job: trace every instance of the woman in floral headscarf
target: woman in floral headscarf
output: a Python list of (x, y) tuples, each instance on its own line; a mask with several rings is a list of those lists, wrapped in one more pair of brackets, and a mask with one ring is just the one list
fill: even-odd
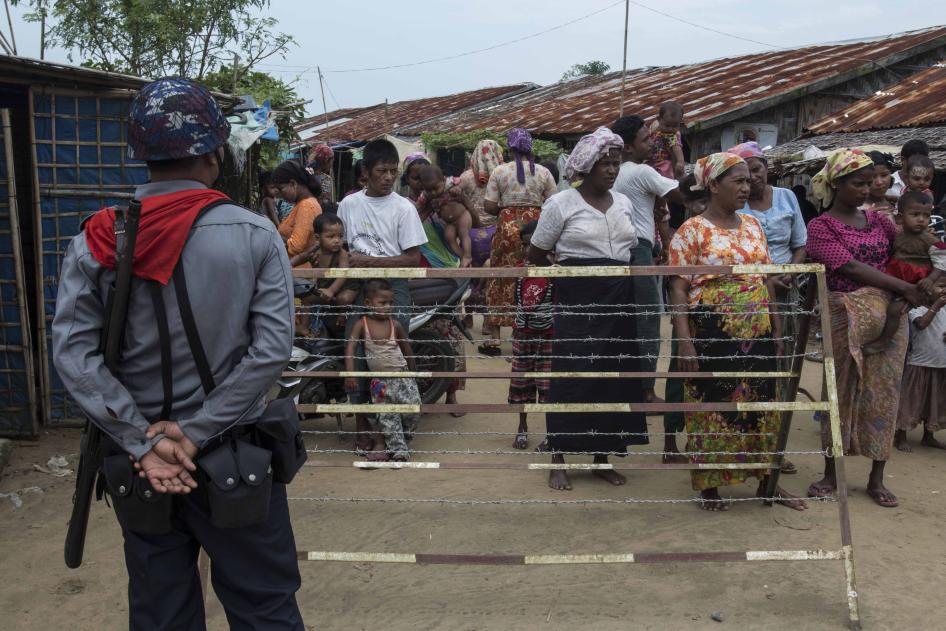
[[(513, 267), (526, 260), (520, 237), (520, 229), (525, 224), (538, 219), (542, 204), (557, 191), (556, 182), (548, 169), (536, 163), (532, 150), (533, 139), (526, 129), (517, 128), (507, 132), (507, 145), (513, 160), (495, 168), (488, 180), (484, 204), (485, 213), (499, 217), (492, 243), (490, 266), (494, 268)], [(485, 334), (495, 336), (478, 347), (481, 353), (494, 356), (500, 354), (498, 337), (501, 327), (511, 327), (513, 323), (513, 308), (515, 301), (515, 279), (492, 279), (487, 283), (486, 296), (490, 311), (484, 324)]]
[[(863, 354), (862, 346), (880, 337), (886, 318), (887, 306), (893, 294), (898, 294), (914, 305), (923, 304), (924, 296), (918, 288), (884, 272), (892, 251), (897, 229), (883, 213), (860, 209), (868, 197), (874, 173), (873, 160), (861, 151), (841, 149), (830, 154), (824, 167), (812, 180), (814, 194), (826, 210), (810, 222), (807, 250), (812, 261), (825, 265), (831, 316), (831, 327), (842, 437), (846, 454), (866, 456), (874, 461), (867, 486), (867, 494), (881, 507), (897, 507), (898, 499), (884, 484), (884, 470), (895, 435), (901, 381), (908, 341), (906, 317), (902, 320), (900, 329), (885, 351), (877, 354)], [(824, 477), (809, 487), (809, 496), (825, 497), (836, 492), (835, 462), (826, 456)], [(827, 449), (831, 447), (830, 418), (822, 417), (822, 445)]]
[[(548, 265), (550, 255), (562, 266), (626, 266), (637, 241), (630, 199), (612, 188), (620, 168), (623, 139), (604, 127), (580, 139), (568, 160), (565, 173), (570, 180), (582, 179), (580, 184), (555, 195), (546, 201), (531, 241), (528, 260), (535, 265)], [(556, 314), (553, 322), (552, 372), (640, 371), (640, 352), (634, 320), (626, 318), (627, 305), (634, 304), (634, 285), (629, 276), (564, 278), (555, 279)], [(609, 454), (624, 454), (628, 445), (647, 444), (645, 416), (641, 413), (622, 412), (614, 413), (550, 413), (545, 416), (553, 465), (564, 463), (565, 452), (593, 453), (595, 463), (607, 463)], [(641, 402), (643, 397), (640, 379), (552, 379), (547, 401), (554, 403), (594, 403)], [(555, 490), (571, 490), (571, 483), (565, 470), (551, 470), (548, 485)], [(614, 485), (623, 485), (627, 479), (616, 471), (596, 470), (594, 475)]]
[[(740, 372), (776, 371), (776, 357), (782, 350), (780, 318), (768, 306), (774, 295), (764, 276), (757, 274), (725, 275), (702, 274), (691, 276), (673, 276), (670, 280), (675, 337), (679, 339), (678, 362), (681, 371)], [(750, 192), (750, 172), (743, 157), (730, 153), (717, 153), (698, 160), (694, 172), (696, 184), (690, 188), (708, 191), (709, 200), (705, 213), (687, 220), (676, 232), (670, 244), (669, 265), (713, 265), (766, 264), (771, 262), (762, 226), (754, 217), (737, 213), (745, 204)], [(752, 456), (753, 452), (775, 452), (780, 412), (726, 412), (710, 411), (685, 413), (691, 463), (758, 462), (761, 466), (771, 461), (768, 455)], [(685, 402), (737, 402), (774, 400), (776, 392), (774, 379), (700, 379), (685, 381)], [(758, 495), (764, 494), (768, 469), (708, 469), (691, 471), (693, 489), (700, 491), (703, 510), (726, 511), (730, 505), (719, 495), (719, 487), (738, 484), (750, 477), (759, 477)], [(798, 510), (806, 508), (804, 502), (777, 488), (778, 502)]]
[[(484, 208), (487, 186), (490, 176), (495, 169), (504, 162), (502, 147), (495, 140), (485, 139), (477, 143), (470, 160), (470, 167), (459, 176), (461, 192), (467, 204), (479, 218), (480, 226), (470, 231), (472, 243), (473, 267), (481, 267), (489, 260), (493, 236), (496, 230), (497, 217), (485, 212)], [(486, 279), (477, 279), (472, 283), (473, 291), (469, 301), (471, 312), (484, 313)], [(484, 334), (487, 331), (484, 320)]]
[(335, 202), (335, 190), (333, 173), (334, 153), (330, 146), (326, 144), (319, 144), (311, 149), (309, 155), (309, 162), (308, 166), (312, 168), (322, 188), (322, 193), (319, 199), (320, 204)]

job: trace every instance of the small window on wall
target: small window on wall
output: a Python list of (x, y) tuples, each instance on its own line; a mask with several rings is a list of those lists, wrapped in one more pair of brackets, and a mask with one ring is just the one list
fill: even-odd
[(721, 147), (724, 149), (743, 142), (757, 142), (761, 147), (776, 146), (778, 141), (778, 129), (776, 125), (759, 123), (737, 123), (721, 130)]

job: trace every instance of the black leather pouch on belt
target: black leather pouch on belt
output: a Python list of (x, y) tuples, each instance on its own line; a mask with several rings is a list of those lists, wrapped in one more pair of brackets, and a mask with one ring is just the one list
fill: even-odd
[(172, 495), (155, 492), (146, 478), (140, 478), (126, 452), (108, 456), (103, 459), (102, 473), (105, 479), (106, 486), (119, 522), (126, 529), (134, 533), (153, 535), (166, 534), (172, 530), (171, 521), (173, 499)]
[(273, 477), (270, 451), (247, 442), (230, 438), (224, 440), (220, 446), (198, 459), (197, 463), (202, 472), (210, 511), (211, 523), (217, 528), (240, 528), (262, 523), (268, 518)]
[(278, 483), (289, 484), (308, 458), (299, 425), (299, 416), (294, 401), (290, 399), (275, 399), (267, 405), (262, 415), (255, 424), (257, 444), (272, 452), (273, 480)]

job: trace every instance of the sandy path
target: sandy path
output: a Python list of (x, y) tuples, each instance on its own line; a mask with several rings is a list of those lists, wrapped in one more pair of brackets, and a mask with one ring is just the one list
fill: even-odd
[[(461, 567), (303, 562), (299, 600), (310, 629), (705, 629), (729, 627), (752, 629), (844, 629), (847, 621), (840, 563), (764, 563), (518, 567)], [(836, 505), (816, 505), (804, 513), (740, 502), (725, 514), (706, 514), (689, 505), (627, 506), (460, 506), (404, 504), (356, 504), (293, 502), (292, 509), (298, 548), (306, 550), (521, 554), (839, 548)], [(126, 625), (125, 578), (117, 522), (103, 503), (94, 506), (84, 566), (72, 572), (63, 566), (61, 549), (74, 478), (56, 478), (30, 470), (53, 454), (76, 454), (78, 432), (57, 431), (36, 443), (20, 445), (0, 485), (1, 492), (39, 485), (44, 492), (23, 494), (23, 507), (15, 511), (9, 499), (0, 499), (0, 562), (5, 580), (0, 588), (1, 629), (121, 629)], [(940, 600), (946, 567), (939, 530), (946, 517), (945, 453), (918, 447), (913, 455), (896, 453), (889, 467), (889, 486), (900, 495), (900, 509), (877, 508), (864, 492), (869, 462), (860, 458), (848, 460), (857, 568), (865, 629), (946, 628), (930, 606)], [(292, 496), (369, 496), (470, 498), (681, 498), (693, 496), (686, 472), (631, 472), (629, 486), (615, 489), (583, 472), (573, 476), (574, 491), (565, 495), (548, 490), (543, 472), (501, 471), (362, 471), (308, 468), (289, 489)], [(514, 415), (482, 415), (456, 419), (441, 414), (424, 419), (422, 430), (514, 431)], [(512, 437), (424, 437), (416, 439), (414, 449), (507, 449)], [(818, 449), (817, 427), (808, 413), (796, 415), (789, 449), (805, 451)], [(800, 474), (782, 478), (789, 491), (802, 493), (822, 467), (817, 456), (793, 457)], [(462, 402), (505, 401), (506, 382), (471, 380)], [(224, 614), (211, 594), (208, 605), (209, 628), (226, 629)], [(806, 365), (805, 384), (811, 392), (819, 392), (818, 364)], [(345, 444), (332, 435), (308, 437), (324, 448), (342, 448)], [(470, 369), (505, 369), (505, 361), (472, 360)], [(335, 429), (333, 420), (307, 422), (309, 429)], [(732, 497), (751, 497), (753, 484), (732, 489)], [(712, 612), (722, 612), (723, 624), (711, 620)], [(658, 417), (652, 419), (651, 430), (662, 431)], [(351, 461), (350, 455), (317, 456)], [(538, 461), (530, 456), (505, 456), (519, 460)], [(532, 428), (541, 430), (542, 420), (535, 417)], [(475, 456), (481, 461), (502, 456)]]

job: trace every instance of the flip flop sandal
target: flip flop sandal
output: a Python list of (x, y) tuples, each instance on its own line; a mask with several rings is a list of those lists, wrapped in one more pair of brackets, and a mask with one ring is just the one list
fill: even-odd
[(882, 507), (889, 508), (894, 508), (899, 506), (899, 502), (892, 492), (887, 491), (885, 492), (867, 489), (868, 496), (875, 501), (875, 503)]
[(528, 432), (519, 432), (514, 440), (513, 444), (513, 448), (516, 449), (524, 450), (528, 448)]
[(353, 452), (358, 455), (365, 455), (374, 449), (375, 443), (374, 438), (369, 437), (368, 440), (359, 444), (359, 440), (356, 438), (353, 444)]
[(786, 475), (792, 475), (797, 474), (797, 469), (793, 462), (784, 459), (779, 473)]
[(501, 350), (499, 346), (483, 344), (477, 347), (477, 349), (480, 354), (491, 357), (496, 357), (501, 355)]
[(370, 451), (365, 455), (367, 462), (387, 462), (391, 460), (391, 457), (389, 453), (385, 451)]
[(814, 483), (809, 486), (807, 493), (807, 498), (826, 498), (831, 497), (835, 494), (836, 490), (826, 486), (821, 486)]

